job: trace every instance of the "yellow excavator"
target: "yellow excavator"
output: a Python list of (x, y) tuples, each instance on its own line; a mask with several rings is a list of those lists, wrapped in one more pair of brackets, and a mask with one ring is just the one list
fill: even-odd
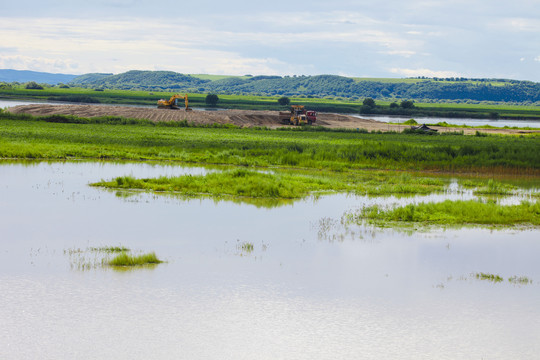
[(185, 105), (185, 111), (189, 111), (193, 110), (188, 106), (188, 95), (186, 94), (183, 96), (179, 94), (174, 94), (169, 100), (163, 99), (161, 99), (157, 101), (157, 107), (160, 108), (175, 109), (179, 109), (178, 104), (178, 99), (184, 99)]
[(303, 105), (291, 105), (290, 111), (286, 112), (279, 112), (279, 119), (282, 124), (293, 125), (302, 125), (306, 124), (311, 125), (316, 122), (317, 116), (317, 112), (311, 110), (307, 111)]

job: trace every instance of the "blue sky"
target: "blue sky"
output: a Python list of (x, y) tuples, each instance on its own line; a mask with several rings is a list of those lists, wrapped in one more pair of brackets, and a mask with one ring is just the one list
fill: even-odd
[(43, 1), (26, 0), (23, 5), (14, 1), (0, 0), (0, 68), (79, 74), (91, 72), (120, 73), (129, 70), (169, 70), (185, 73), (200, 73), (238, 75), (250, 74), (303, 75), (332, 74), (361, 77), (450, 76), (504, 78), (540, 81), (540, 0), (501, 1), (497, 0), (457, 0), (435, 1), (420, 0), (375, 2), (342, 0), (324, 1), (279, 0), (260, 3), (252, 1), (215, 1), (201, 0), (189, 3), (164, 0), (154, 2), (133, 0)]

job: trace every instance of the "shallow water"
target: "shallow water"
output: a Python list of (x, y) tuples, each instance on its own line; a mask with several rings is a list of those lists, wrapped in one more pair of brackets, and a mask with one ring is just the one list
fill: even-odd
[[(506, 127), (504, 126), (523, 128), (523, 127), (540, 128), (540, 121), (534, 120), (523, 120), (501, 119), (484, 119), (462, 118), (429, 117), (415, 117), (414, 119), (420, 124), (435, 124), (441, 122), (445, 122), (449, 124), (457, 125), (480, 126), (485, 126), (487, 125), (497, 127)], [(382, 122), (403, 123), (412, 118), (410, 117), (376, 115), (360, 115), (357, 117), (373, 119)]]
[[(146, 359), (150, 358), (179, 359), (338, 359), (349, 358), (376, 359), (509, 359), (536, 359), (540, 351), (540, 262), (540, 234), (539, 230), (437, 229), (421, 232), (341, 225), (340, 218), (346, 212), (370, 203), (386, 204), (420, 201), (426, 197), (373, 198), (340, 194), (311, 198), (271, 209), (211, 199), (186, 199), (142, 193), (129, 197), (117, 196), (116, 192), (89, 187), (88, 183), (123, 175), (140, 177), (205, 173), (207, 169), (146, 164), (81, 162), (24, 164), (15, 162), (0, 164), (0, 245), (0, 359)], [(150, 269), (119, 271), (98, 267), (80, 271), (77, 266), (81, 258), (65, 252), (81, 249), (85, 261), (95, 256), (86, 248), (120, 244), (136, 251), (154, 251), (167, 262)], [(479, 272), (498, 274), (506, 279), (501, 283), (477, 280), (472, 274)], [(471, 192), (450, 191), (445, 195), (430, 195), (429, 199), (471, 198)], [(505, 280), (516, 275), (533, 279), (533, 284), (514, 285)], [(253, 253), (244, 251), (240, 245), (246, 241), (254, 245)]]

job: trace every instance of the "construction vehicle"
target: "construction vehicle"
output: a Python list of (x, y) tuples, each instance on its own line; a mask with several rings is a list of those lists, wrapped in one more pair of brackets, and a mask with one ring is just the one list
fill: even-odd
[(282, 124), (298, 125), (302, 125), (306, 124), (311, 125), (316, 121), (317, 114), (316, 111), (307, 111), (303, 105), (292, 105), (289, 112), (279, 112), (279, 119)]
[(179, 94), (176, 94), (172, 96), (169, 100), (161, 99), (157, 101), (157, 107), (160, 108), (175, 109), (179, 109), (178, 104), (178, 99), (184, 99), (185, 105), (185, 111), (189, 111), (193, 110), (188, 106), (188, 96), (187, 94), (183, 96)]

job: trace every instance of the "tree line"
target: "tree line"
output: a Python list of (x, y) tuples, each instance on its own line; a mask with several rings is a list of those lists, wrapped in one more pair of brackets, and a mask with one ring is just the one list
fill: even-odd
[(373, 80), (357, 80), (347, 77), (332, 75), (302, 76), (256, 76), (232, 77), (216, 80), (201, 79), (194, 76), (168, 71), (130, 71), (122, 74), (86, 74), (75, 78), (68, 85), (90, 88), (159, 91), (182, 91), (192, 93), (204, 93), (319, 98), (339, 98), (355, 100), (370, 98), (381, 100), (393, 100), (410, 99), (418, 101), (435, 101), (480, 102), (484, 101), (509, 102), (531, 104), (540, 103), (540, 83), (526, 81), (495, 79), (477, 79), (455, 78), (444, 79), (436, 78), (419, 78), (415, 81), (401, 81), (385, 82)]

